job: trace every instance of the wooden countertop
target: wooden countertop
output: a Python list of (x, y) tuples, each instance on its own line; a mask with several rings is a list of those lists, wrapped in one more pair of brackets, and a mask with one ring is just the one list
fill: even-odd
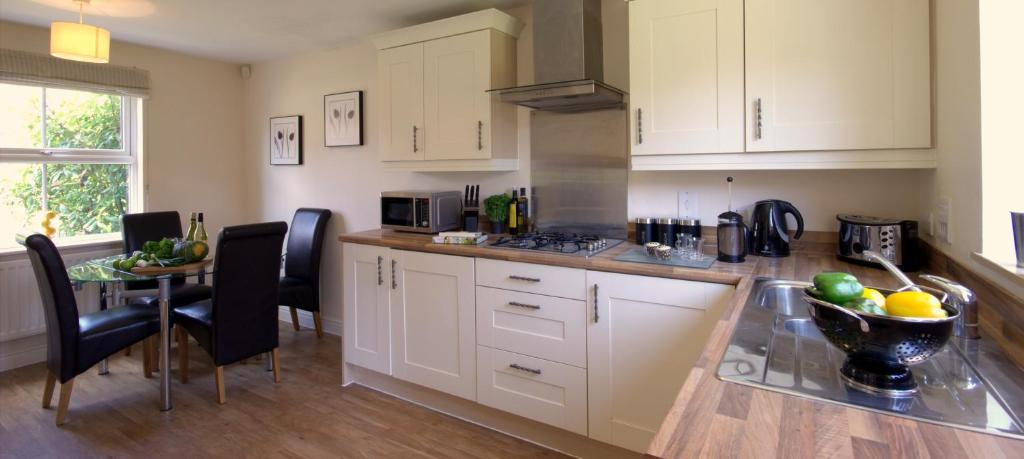
[(709, 456), (752, 457), (974, 457), (979, 458), (1024, 457), (1024, 442), (1007, 438), (900, 418), (721, 381), (716, 376), (717, 368), (755, 278), (766, 277), (807, 281), (818, 272), (829, 270), (851, 272), (866, 284), (882, 287), (896, 287), (896, 281), (883, 271), (842, 262), (835, 258), (833, 245), (826, 243), (805, 243), (794, 245), (792, 256), (784, 258), (749, 257), (743, 264), (716, 263), (707, 270), (613, 261), (614, 257), (636, 245), (625, 243), (589, 258), (472, 246), (432, 244), (428, 235), (373, 230), (339, 235), (339, 241), (389, 247), (399, 249), (572, 267), (593, 270), (737, 285), (737, 291), (717, 323), (700, 358), (692, 370), (648, 451), (651, 455), (665, 458)]

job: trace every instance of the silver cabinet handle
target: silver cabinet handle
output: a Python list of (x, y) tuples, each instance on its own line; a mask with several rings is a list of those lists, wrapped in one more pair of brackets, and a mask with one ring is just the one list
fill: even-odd
[(528, 282), (540, 282), (541, 280), (540, 278), (536, 278), (514, 275), (509, 275), (508, 278), (512, 280), (516, 280)]
[(637, 141), (638, 145), (643, 143), (642, 124), (642, 108), (637, 108)]
[(417, 141), (418, 133), (418, 127), (414, 125), (413, 125), (412, 129), (413, 135), (413, 153), (418, 152), (418, 145)]
[(482, 140), (482, 133), (483, 123), (482, 121), (478, 121), (478, 150), (482, 150), (483, 149)]
[(541, 309), (541, 306), (528, 304), (513, 301), (509, 301), (507, 305), (537, 310)]
[(598, 298), (598, 284), (594, 284), (594, 300), (593, 304), (594, 312), (594, 323), (598, 323), (599, 319), (598, 307), (599, 303)]
[(382, 269), (383, 257), (378, 255), (377, 259), (377, 263), (378, 285), (383, 285)]
[(536, 369), (525, 367), (514, 363), (509, 365), (510, 368), (531, 373), (537, 375), (539, 375), (543, 372), (539, 369)]
[(393, 290), (397, 288), (396, 269), (397, 261), (395, 260), (391, 260), (391, 286)]
[(754, 140), (761, 140), (763, 136), (763, 108), (762, 99), (759, 97), (755, 99), (754, 106), (755, 110), (754, 131)]

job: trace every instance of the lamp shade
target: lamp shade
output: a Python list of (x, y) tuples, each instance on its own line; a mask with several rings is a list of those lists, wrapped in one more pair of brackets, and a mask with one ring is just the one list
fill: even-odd
[(96, 63), (108, 63), (109, 59), (110, 34), (108, 30), (81, 23), (59, 22), (52, 22), (51, 27), (50, 54), (55, 57), (72, 60)]

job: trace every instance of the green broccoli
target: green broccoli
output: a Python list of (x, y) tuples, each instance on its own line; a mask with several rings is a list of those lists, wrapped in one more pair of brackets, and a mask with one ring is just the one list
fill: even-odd
[(157, 257), (163, 259), (172, 258), (175, 244), (173, 240), (165, 238), (159, 242), (159, 246), (156, 252)]

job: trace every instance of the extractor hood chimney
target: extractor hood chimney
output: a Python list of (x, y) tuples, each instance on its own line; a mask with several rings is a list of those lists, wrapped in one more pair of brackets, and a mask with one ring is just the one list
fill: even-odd
[(601, 13), (601, 0), (536, 0), (533, 4), (533, 44), (534, 85), (492, 90), (499, 94), (501, 101), (541, 110), (560, 111), (574, 111), (599, 109), (622, 106), (624, 96), (623, 91), (603, 83), (603, 55)]

